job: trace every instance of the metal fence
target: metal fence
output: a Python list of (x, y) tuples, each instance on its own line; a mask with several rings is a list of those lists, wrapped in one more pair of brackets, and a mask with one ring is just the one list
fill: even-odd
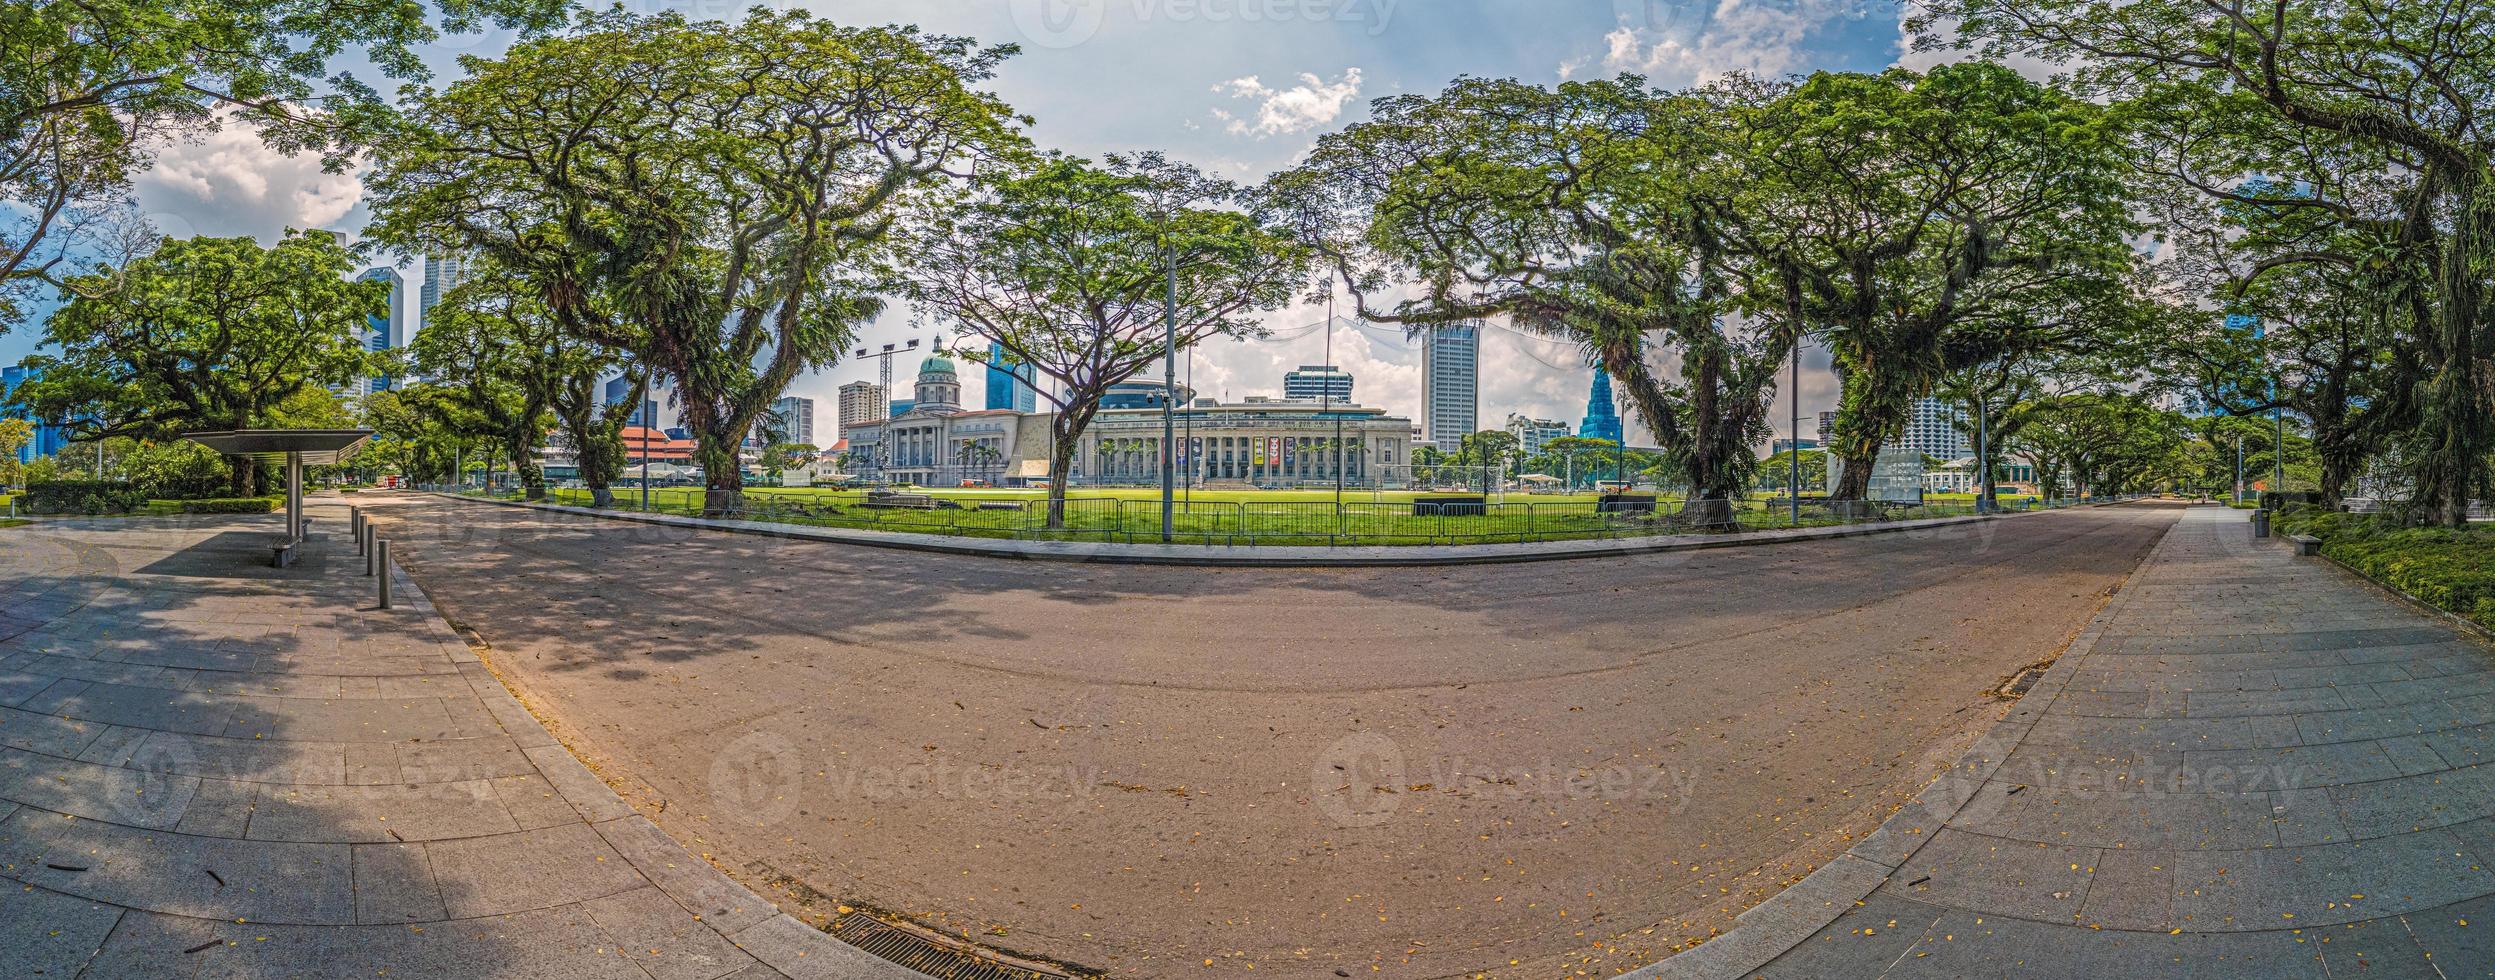
[[(1665, 498), (1650, 510), (1583, 500), (1434, 504), (1418, 501), (1176, 501), (1171, 516), (1171, 541), (1207, 545), (1435, 545), (1596, 539), (1828, 526), (1972, 515), (1973, 503), (1834, 505), (1805, 499), (1797, 523), (1789, 500), (1749, 499), (1734, 501), (1733, 524), (1699, 525), (1679, 516), (1680, 501)], [(785, 494), (748, 492), (740, 519), (800, 525), (929, 534), (1038, 540), (1156, 543), (1162, 540), (1162, 509), (1159, 500), (1090, 496), (1069, 496), (1060, 525), (1051, 527), (1046, 499), (988, 500), (908, 495), (879, 505), (856, 493)], [(698, 488), (652, 488), (649, 512), (701, 517), (704, 491)], [(2011, 512), (2105, 502), (2117, 497), (2000, 500), (1999, 510)], [(420, 488), (497, 499), (519, 499), (517, 490), (432, 485)], [(614, 489), (613, 510), (640, 511), (643, 493), (635, 487)], [(551, 502), (580, 505), (590, 502), (586, 490), (551, 490)]]

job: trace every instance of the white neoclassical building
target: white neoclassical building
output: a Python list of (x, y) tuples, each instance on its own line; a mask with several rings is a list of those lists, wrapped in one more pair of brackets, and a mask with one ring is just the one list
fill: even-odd
[[(1178, 390), (1180, 404), (1171, 422), (1178, 480), (1192, 485), (1225, 484), (1276, 487), (1333, 483), (1338, 462), (1345, 485), (1367, 487), (1386, 479), (1386, 468), (1407, 465), (1412, 422), (1380, 409), (1318, 400), (1251, 396), (1235, 403), (1196, 397), (1182, 386)], [(1157, 484), (1163, 449), (1162, 387), (1156, 382), (1132, 382), (1118, 386), (1082, 437), (1075, 460), (1074, 485)]]
[[(1379, 409), (1312, 399), (1250, 397), (1238, 402), (1194, 398), (1191, 390), (1179, 385), (1173, 415), (1175, 463), (1183, 483), (1276, 486), (1331, 484), (1338, 464), (1346, 486), (1381, 486), (1389, 468), (1408, 465), (1412, 422)], [(849, 429), (849, 471), (867, 479), (927, 486), (953, 486), (968, 481), (1020, 486), (1049, 479), (1051, 413), (963, 410), (956, 366), (940, 354), (921, 363), (910, 410), (889, 420), (859, 424)], [(1113, 386), (1079, 442), (1069, 477), (1069, 486), (1142, 485), (1158, 482), (1163, 448), (1163, 405), (1172, 392), (1157, 381), (1130, 381)]]

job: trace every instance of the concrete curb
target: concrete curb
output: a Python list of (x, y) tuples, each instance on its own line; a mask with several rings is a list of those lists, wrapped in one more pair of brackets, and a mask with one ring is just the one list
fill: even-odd
[[(1802, 944), (1875, 891), (1975, 797), (2064, 689), (2132, 596), (2125, 588), (2105, 604), (2034, 686), (1984, 732), (1959, 760), (1853, 847), (1763, 903), (1737, 915), (1735, 928), (1688, 950), (1623, 975), (1624, 980), (1714, 980), (1752, 976), (1771, 961)], [(2141, 568), (2156, 560), (2167, 539), (2162, 537), (2140, 564)]]
[(1966, 516), (1833, 527), (1767, 530), (1730, 535), (1657, 535), (1629, 538), (1523, 543), (1428, 546), (1222, 546), (1023, 541), (817, 527), (745, 520), (713, 519), (602, 510), (566, 505), (490, 499), (423, 491), (447, 499), (646, 524), (923, 552), (1031, 560), (1210, 567), (1413, 567), (1516, 563), (1666, 553), (1844, 538), (1976, 524), (2024, 514)]
[(926, 980), (926, 975), (866, 952), (779, 910), (776, 905), (698, 857), (625, 802), (552, 735), (458, 633), (404, 567), (392, 567), (396, 603), (421, 611), (434, 638), (450, 647), (468, 687), (484, 702), (488, 711), (519, 743), (525, 756), (565, 800), (581, 813), (590, 827), (652, 885), (748, 955), (789, 978), (878, 978), (882, 980)]

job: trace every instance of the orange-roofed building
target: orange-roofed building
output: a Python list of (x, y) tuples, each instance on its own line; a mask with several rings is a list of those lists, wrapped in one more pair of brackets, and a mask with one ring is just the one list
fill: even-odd
[(639, 465), (646, 458), (648, 462), (692, 465), (696, 443), (690, 439), (675, 439), (661, 431), (640, 426), (627, 426), (620, 432), (628, 465)]

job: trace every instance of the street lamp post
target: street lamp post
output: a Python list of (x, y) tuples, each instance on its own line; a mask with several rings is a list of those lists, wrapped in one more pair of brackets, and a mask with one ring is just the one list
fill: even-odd
[(1161, 485), (1161, 541), (1166, 544), (1173, 541), (1176, 469), (1175, 464), (1176, 339), (1178, 288), (1175, 250), (1166, 239), (1165, 230), (1164, 253), (1167, 273), (1165, 303), (1165, 341), (1162, 437), (1159, 456)]
[(1798, 527), (1800, 521), (1799, 436), (1801, 415), (1799, 405), (1800, 342), (1797, 335), (1792, 347), (1790, 404), (1791, 418), (1790, 437), (1788, 441), (1790, 517), (1792, 525)]
[(633, 413), (640, 416), (638, 429), (640, 482), (640, 511), (647, 513), (650, 509), (650, 432), (655, 422), (654, 413), (649, 411), (649, 373), (646, 366), (639, 380)]

